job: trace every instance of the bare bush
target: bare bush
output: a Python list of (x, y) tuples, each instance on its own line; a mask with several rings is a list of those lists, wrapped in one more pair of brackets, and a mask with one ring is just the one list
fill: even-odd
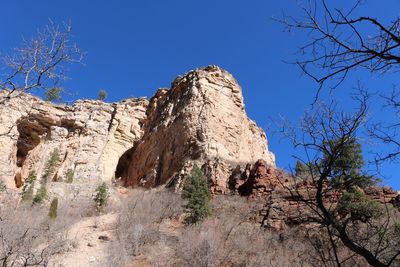
[(203, 223), (186, 228), (180, 235), (175, 254), (177, 261), (177, 266), (312, 266), (313, 259), (308, 255), (311, 248), (298, 233), (293, 230), (289, 230), (285, 234), (291, 237), (285, 240), (282, 233), (261, 228), (259, 223), (252, 220), (254, 213), (257, 209), (257, 202), (249, 201), (241, 197), (223, 196), (218, 196), (214, 201), (214, 208), (219, 211), (215, 216), (204, 221)]
[[(288, 229), (282, 232), (262, 228), (255, 218), (263, 202), (251, 200), (237, 196), (215, 196), (212, 201), (213, 209), (217, 211), (213, 216), (196, 225), (185, 225), (180, 195), (164, 190), (135, 191), (123, 202), (116, 229), (117, 241), (110, 250), (109, 264), (115, 266), (123, 266), (132, 262), (149, 264), (151, 266), (290, 266), (321, 266), (321, 261), (313, 248), (313, 244), (306, 238), (307, 231), (303, 228), (296, 228)], [(353, 266), (358, 266), (353, 262)]]
[(8, 266), (49, 266), (53, 255), (67, 252), (72, 248), (75, 241), (69, 235), (69, 230), (70, 226), (81, 218), (80, 214), (71, 214), (71, 203), (66, 201), (61, 201), (58, 210), (58, 214), (57, 218), (50, 219), (48, 216), (48, 206), (33, 206), (26, 202), (20, 202), (19, 196), (11, 193), (0, 199), (0, 265), (5, 267)]
[(164, 221), (178, 217), (182, 212), (182, 201), (179, 195), (167, 190), (152, 190), (148, 191), (134, 190), (124, 202), (122, 207), (117, 225), (116, 234), (119, 242), (118, 247), (110, 253), (110, 261), (117, 266), (125, 264), (129, 262), (131, 258), (143, 254), (146, 250), (150, 250), (155, 246), (160, 245), (159, 242), (163, 243), (168, 236), (162, 228)]

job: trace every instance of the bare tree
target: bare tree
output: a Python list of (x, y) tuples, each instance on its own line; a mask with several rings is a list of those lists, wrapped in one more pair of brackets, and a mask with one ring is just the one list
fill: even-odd
[(38, 89), (45, 90), (52, 88), (57, 87), (61, 80), (65, 80), (67, 77), (65, 73), (67, 64), (81, 62), (84, 54), (72, 41), (71, 24), (56, 25), (51, 21), (42, 31), (38, 31), (36, 37), (29, 41), (24, 40), (23, 45), (15, 50), (14, 54), (2, 58), (4, 69), (2, 72), (6, 74), (0, 78), (0, 93), (0, 104), (3, 104), (11, 98), (30, 91)]
[[(357, 15), (365, 1), (357, 0), (353, 1), (353, 5), (346, 9), (335, 7), (326, 0), (309, 0), (300, 5), (303, 15), (296, 17), (284, 14), (280, 21), (288, 31), (299, 30), (306, 33), (309, 40), (300, 46), (297, 52), (297, 58), (293, 63), (299, 66), (304, 74), (313, 79), (319, 86), (315, 100), (317, 100), (321, 90), (327, 83), (333, 89), (340, 85), (356, 69), (366, 70), (374, 74), (384, 74), (389, 71), (396, 72), (400, 65), (400, 18), (396, 17), (390, 23), (382, 22), (377, 17)], [(375, 151), (377, 164), (387, 161), (397, 161), (400, 154), (400, 140), (397, 135), (400, 125), (398, 116), (400, 104), (399, 91), (394, 89), (390, 95), (382, 96), (384, 100), (383, 106), (391, 109), (395, 114), (383, 122), (373, 123), (369, 130), (370, 135), (385, 145), (383, 152)]]
[[(318, 106), (318, 108), (304, 117), (299, 134), (293, 128), (285, 129), (286, 134), (291, 137), (295, 147), (303, 148), (306, 156), (302, 161), (308, 169), (308, 175), (313, 189), (306, 192), (299, 192), (295, 186), (290, 189), (295, 199), (309, 207), (313, 218), (313, 222), (318, 223), (327, 238), (326, 242), (313, 243), (314, 247), (320, 252), (321, 260), (328, 266), (341, 266), (352, 257), (360, 256), (372, 266), (394, 266), (400, 262), (400, 236), (398, 232), (396, 220), (398, 212), (386, 203), (379, 203), (368, 198), (363, 188), (374, 182), (374, 178), (361, 170), (362, 164), (360, 147), (357, 143), (359, 132), (366, 123), (368, 94), (364, 94), (356, 98), (359, 104), (357, 111), (348, 113), (339, 111), (336, 104)], [(339, 252), (343, 246), (349, 250), (348, 257), (342, 257), (343, 253)], [(314, 240), (319, 240), (314, 234)]]
[(295, 62), (305, 73), (316, 81), (322, 87), (327, 80), (336, 78), (336, 86), (342, 82), (350, 72), (358, 68), (363, 68), (376, 73), (383, 73), (393, 68), (398, 68), (400, 61), (400, 19), (397, 18), (388, 25), (383, 24), (376, 18), (365, 16), (355, 16), (354, 13), (363, 1), (357, 0), (349, 10), (345, 10), (329, 7), (325, 0), (308, 0), (304, 6), (300, 6), (304, 14), (301, 19), (291, 16), (284, 15), (280, 21), (286, 26), (288, 30), (299, 29), (304, 30), (310, 35), (310, 41), (300, 47), (298, 53), (301, 57)]
[[(400, 252), (398, 248), (399, 238), (396, 228), (395, 217), (391, 208), (385, 203), (377, 204), (366, 198), (362, 190), (357, 191), (354, 186), (350, 187), (341, 182), (338, 187), (334, 185), (338, 164), (343, 166), (352, 160), (342, 158), (357, 139), (360, 128), (365, 127), (366, 110), (366, 97), (360, 99), (359, 110), (352, 114), (346, 114), (336, 111), (336, 106), (325, 107), (304, 120), (302, 129), (303, 135), (300, 139), (294, 138), (296, 146), (305, 148), (307, 159), (303, 162), (309, 169), (309, 174), (315, 187), (312, 200), (307, 203), (317, 215), (318, 221), (326, 229), (332, 250), (334, 265), (341, 266), (343, 260), (338, 256), (337, 249), (342, 244), (357, 255), (362, 256), (371, 266), (389, 266), (398, 264)], [(399, 31), (400, 19), (396, 18), (389, 23), (383, 23), (374, 17), (357, 15), (362, 2), (358, 0), (347, 10), (332, 7), (324, 0), (310, 0), (300, 7), (304, 15), (298, 18), (286, 15), (280, 20), (288, 30), (298, 29), (306, 32), (309, 40), (299, 48), (297, 59), (294, 63), (300, 67), (303, 73), (312, 78), (319, 86), (314, 103), (318, 102), (320, 90), (329, 82), (332, 90), (337, 87), (347, 78), (350, 73), (358, 69), (363, 69), (375, 74), (383, 74), (390, 70), (397, 70), (400, 62), (400, 39)], [(386, 102), (383, 106), (392, 108), (395, 116), (366, 128), (369, 136), (380, 140), (393, 150), (389, 152), (381, 153), (376, 152), (376, 164), (389, 160), (395, 161), (400, 154), (400, 142), (397, 134), (400, 125), (398, 121), (399, 107), (398, 94), (395, 89), (392, 94), (384, 97)], [(361, 177), (368, 178), (368, 176), (353, 173), (347, 175), (349, 182)], [(332, 201), (324, 201), (327, 196), (336, 196), (338, 202), (332, 205)], [(299, 200), (305, 201), (299, 194)]]
[[(110, 251), (110, 264), (117, 265), (121, 265), (128, 264), (132, 257), (140, 255), (149, 249), (160, 245), (160, 243), (167, 242), (171, 237), (166, 234), (164, 229), (161, 229), (161, 226), (165, 220), (169, 220), (179, 216), (182, 211), (182, 200), (179, 195), (167, 190), (152, 190), (148, 191), (138, 190), (134, 190), (125, 201), (116, 225), (116, 233), (118, 241), (117, 246), (114, 250)], [(169, 265), (164, 262), (163, 266)]]
[(383, 107), (391, 113), (387, 114), (392, 118), (385, 121), (376, 122), (370, 125), (368, 129), (369, 135), (383, 143), (386, 151), (374, 151), (375, 156), (374, 160), (377, 165), (388, 161), (394, 163), (398, 163), (400, 155), (400, 138), (398, 134), (400, 129), (400, 92), (394, 88), (389, 95), (383, 96), (384, 102)]

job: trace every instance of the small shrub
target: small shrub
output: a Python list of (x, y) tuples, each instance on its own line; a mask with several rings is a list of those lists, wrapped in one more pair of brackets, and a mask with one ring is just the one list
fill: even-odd
[(37, 191), (32, 201), (33, 201), (33, 204), (39, 204), (43, 202), (46, 199), (47, 195), (47, 186), (43, 185), (37, 190)]
[(6, 190), (6, 186), (3, 180), (0, 180), (0, 193), (5, 191)]
[(29, 174), (22, 191), (22, 200), (27, 201), (28, 201), (32, 200), (33, 196), (33, 191), (35, 183), (37, 177), (36, 173), (33, 169)]
[(49, 177), (50, 179), (50, 175), (54, 173), (57, 167), (60, 160), (59, 151), (56, 147), (50, 154), (50, 156), (46, 164), (45, 170), (43, 175), (42, 178), (46, 179), (46, 183)]
[(104, 101), (107, 97), (107, 92), (103, 89), (102, 88), (99, 92), (98, 99), (102, 101)]
[(212, 211), (210, 204), (211, 196), (208, 186), (207, 178), (199, 167), (195, 165), (192, 170), (190, 175), (187, 179), (183, 189), (182, 196), (187, 202), (184, 207), (189, 209), (190, 214), (186, 219), (186, 224), (193, 224), (198, 222), (211, 215)]
[(63, 89), (62, 88), (54, 87), (55, 88), (51, 88), (45, 91), (45, 101), (56, 102), (61, 100), (61, 94), (63, 91)]
[(102, 210), (104, 206), (106, 206), (108, 198), (109, 198), (109, 190), (107, 184), (104, 182), (96, 188), (96, 194), (94, 200), (95, 201), (97, 210), (100, 211)]
[(68, 183), (72, 183), (73, 181), (74, 171), (72, 169), (68, 169), (65, 174), (65, 182)]
[(36, 193), (35, 197), (33, 199), (33, 204), (37, 204), (41, 203), (46, 199), (47, 195), (47, 183), (49, 178), (55, 171), (57, 167), (60, 160), (59, 153), (59, 151), (56, 147), (50, 154), (50, 156), (46, 164), (46, 166), (40, 182), (40, 187)]
[(49, 213), (50, 214), (48, 214), (51, 219), (55, 219), (57, 216), (58, 202), (58, 198), (54, 197), (52, 201), (50, 206)]
[(295, 170), (295, 174), (296, 176), (300, 176), (306, 173), (307, 173), (308, 170), (307, 165), (298, 160), (296, 162)]

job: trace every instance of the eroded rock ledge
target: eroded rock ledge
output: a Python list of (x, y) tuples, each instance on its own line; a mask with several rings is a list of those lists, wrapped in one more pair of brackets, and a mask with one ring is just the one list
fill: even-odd
[(0, 176), (11, 189), (15, 177), (15, 185), (20, 188), (30, 171), (34, 170), (40, 178), (51, 152), (57, 149), (59, 153), (59, 160), (57, 170), (52, 180), (62, 180), (68, 169), (74, 173), (74, 181), (81, 183), (96, 183), (109, 180), (113, 177), (119, 157), (138, 139), (143, 135), (142, 127), (148, 102), (146, 99), (129, 99), (116, 103), (110, 104), (94, 100), (78, 100), (73, 106), (61, 105), (55, 105), (41, 100), (31, 95), (23, 94), (16, 98), (13, 98), (0, 107), (0, 145), (3, 149), (0, 153)]

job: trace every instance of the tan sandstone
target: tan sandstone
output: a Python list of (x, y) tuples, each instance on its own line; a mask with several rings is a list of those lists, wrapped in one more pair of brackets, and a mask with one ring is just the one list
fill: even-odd
[(87, 184), (97, 184), (102, 181), (110, 182), (114, 177), (119, 178), (128, 186), (143, 186), (148, 188), (166, 184), (180, 188), (184, 179), (194, 164), (202, 166), (211, 182), (213, 192), (227, 192), (229, 188), (229, 178), (235, 168), (263, 159), (269, 166), (275, 166), (274, 156), (268, 149), (267, 140), (264, 131), (248, 118), (245, 110), (241, 88), (231, 74), (215, 65), (194, 70), (174, 80), (170, 89), (160, 89), (149, 102), (145, 99), (129, 99), (114, 103), (106, 103), (96, 100), (78, 100), (72, 105), (56, 105), (27, 94), (23, 94), (10, 99), (0, 106), (0, 144), (2, 148), (0, 155), (0, 179), (4, 180), (8, 187), (22, 186), (30, 171), (34, 170), (40, 178), (51, 153), (57, 149), (59, 153), (56, 173), (51, 177), (50, 181), (62, 181), (66, 179), (66, 173), (72, 170), (74, 183)]
[(152, 187), (167, 183), (179, 187), (183, 178), (195, 163), (209, 167), (208, 177), (220, 187), (219, 191), (225, 191), (228, 186), (228, 179), (232, 170), (238, 165), (263, 159), (270, 165), (275, 166), (274, 156), (268, 149), (266, 136), (263, 130), (247, 117), (244, 106), (241, 88), (231, 74), (217, 66), (208, 66), (208, 67), (191, 71), (182, 77), (178, 77), (172, 84), (171, 89), (160, 89), (151, 100), (147, 112), (147, 120), (144, 125), (144, 132), (143, 137), (126, 156), (122, 164), (126, 165), (118, 175), (124, 179), (126, 185)]
[[(115, 168), (121, 155), (137, 140), (142, 136), (141, 126), (145, 117), (145, 113), (148, 102), (144, 99), (129, 99), (116, 103), (111, 104), (95, 100), (79, 100), (71, 106), (63, 105), (56, 105), (43, 101), (36, 97), (27, 94), (23, 94), (15, 98), (12, 98), (0, 107), (0, 145), (2, 149), (0, 156), (0, 179), (4, 180), (8, 187), (12, 187), (13, 179), (20, 177), (23, 181), (31, 170), (36, 171), (38, 178), (42, 174), (51, 152), (58, 150), (60, 159), (57, 165), (57, 171), (54, 175), (53, 180), (63, 180), (68, 169), (74, 172), (74, 182), (85, 183), (108, 181), (114, 176)], [(21, 185), (20, 181), (17, 185)]]

